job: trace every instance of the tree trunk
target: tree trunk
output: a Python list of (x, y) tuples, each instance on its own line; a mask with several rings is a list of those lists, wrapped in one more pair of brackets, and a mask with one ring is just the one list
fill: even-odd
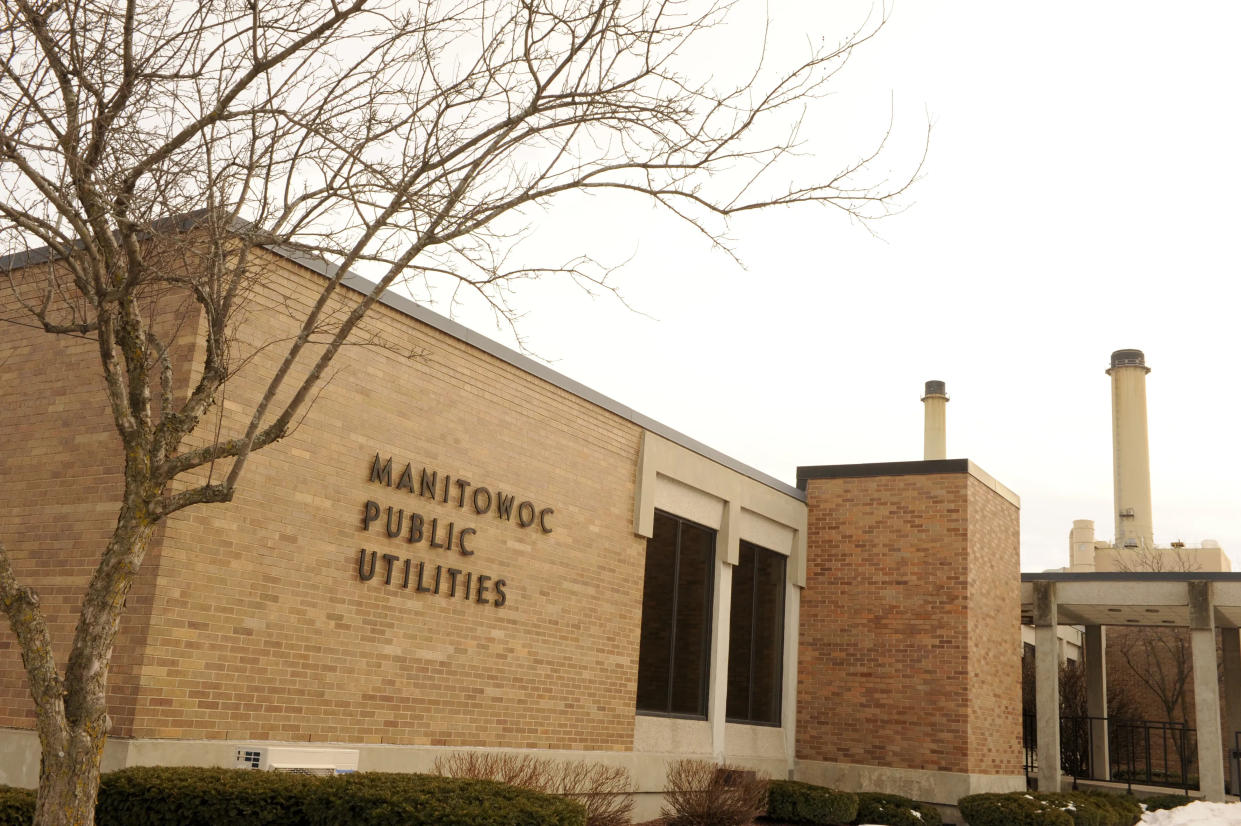
[[(84, 599), (64, 679), (59, 676), (51, 656), (51, 640), (35, 598), (29, 590), (17, 590), (9, 584), (6, 608), (23, 600), (29, 611), (8, 610), (14, 629), (40, 645), (23, 645), (23, 654), (36, 707), (36, 722), (42, 753), (34, 826), (94, 826), (101, 760), (111, 723), (107, 711), (107, 677), (123, 606), (141, 563), (153, 529), (153, 521), (143, 516), (150, 507), (136, 497), (128, 497), (117, 524), (93, 576)], [(12, 575), (7, 563), (0, 567), (1, 585), (11, 583)]]
[(43, 748), (34, 822), (35, 826), (93, 826), (100, 775), (100, 763), (107, 732), (90, 733), (83, 728), (70, 728), (66, 726), (59, 733), (52, 744), (41, 736)]

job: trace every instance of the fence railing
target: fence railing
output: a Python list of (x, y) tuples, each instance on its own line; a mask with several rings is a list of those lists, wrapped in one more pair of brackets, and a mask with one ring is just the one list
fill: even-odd
[[(1061, 772), (1075, 779), (1108, 780), (1127, 783), (1178, 788), (1187, 791), (1198, 785), (1196, 732), (1182, 722), (1132, 720), (1098, 717), (1062, 717), (1060, 722)], [(1036, 717), (1026, 713), (1023, 717), (1023, 740), (1024, 766), (1028, 785), (1037, 774), (1038, 760)], [(1102, 755), (1102, 744), (1095, 741), (1105, 730), (1107, 738), (1107, 760), (1096, 760), (1096, 747)]]

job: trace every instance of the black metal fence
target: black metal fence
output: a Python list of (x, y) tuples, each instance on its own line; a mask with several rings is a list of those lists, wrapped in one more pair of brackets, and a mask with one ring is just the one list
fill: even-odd
[[(1136, 784), (1177, 788), (1187, 791), (1198, 786), (1196, 731), (1181, 722), (1131, 720), (1097, 717), (1063, 717), (1060, 722), (1061, 754), (1061, 772), (1075, 779), (1106, 780)], [(1024, 767), (1029, 785), (1038, 772), (1037, 728), (1035, 715), (1026, 713), (1023, 717), (1023, 739)], [(1107, 762), (1094, 765), (1095, 741), (1105, 730), (1107, 737)]]

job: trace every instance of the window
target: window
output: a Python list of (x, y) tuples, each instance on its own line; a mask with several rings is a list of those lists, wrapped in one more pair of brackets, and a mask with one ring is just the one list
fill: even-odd
[(780, 725), (784, 637), (784, 600), (787, 557), (742, 540), (739, 550), (738, 564), (733, 571), (732, 582), (726, 719), (732, 722)]
[(715, 532), (700, 525), (656, 511), (652, 536), (648, 541), (646, 553), (637, 694), (637, 708), (640, 712), (706, 718)]

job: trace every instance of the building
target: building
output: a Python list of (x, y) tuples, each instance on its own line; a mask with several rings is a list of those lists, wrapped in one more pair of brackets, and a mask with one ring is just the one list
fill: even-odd
[[(949, 805), (966, 793), (1022, 788), (1020, 740), (1018, 498), (967, 459), (800, 468), (795, 488), (750, 468), (401, 297), (387, 295), (368, 320), (367, 346), (344, 348), (334, 365), (337, 373), (291, 436), (253, 456), (235, 502), (181, 510), (161, 524), (130, 597), (110, 673), (112, 730), (104, 770), (142, 763), (427, 771), (439, 756), (460, 749), (505, 750), (626, 765), (640, 788), (639, 814), (656, 814), (668, 761), (694, 756), (853, 789), (881, 789)], [(76, 620), (76, 602), (115, 517), (119, 454), (89, 340), (52, 338), (27, 327), (0, 326), (0, 531), (20, 578), (39, 589), (63, 658)], [(263, 345), (288, 335), (328, 268), (288, 249), (255, 251), (262, 272), (236, 340), (244, 365), (230, 381), (212, 428), (237, 428), (275, 354)], [(38, 751), (18, 650), (7, 628), (0, 630), (0, 783), (31, 786), (37, 781)], [(174, 346), (176, 392), (184, 392), (193, 373), (200, 317), (167, 295), (152, 310)], [(0, 264), (21, 277), (51, 263), (36, 252)], [(3, 314), (16, 312), (14, 295), (3, 295)]]

